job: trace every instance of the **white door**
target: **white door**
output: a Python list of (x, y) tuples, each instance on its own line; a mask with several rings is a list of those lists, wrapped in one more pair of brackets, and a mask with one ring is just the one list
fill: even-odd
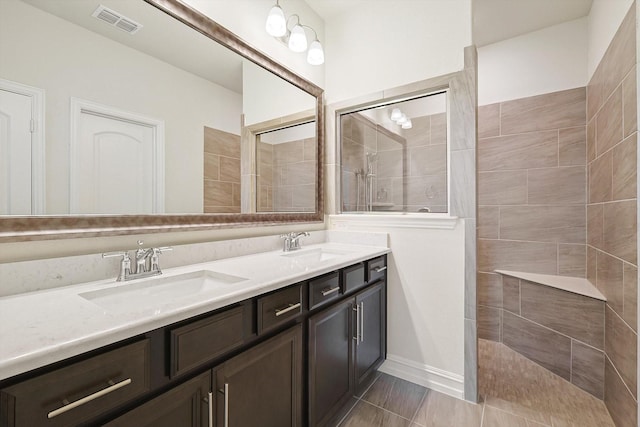
[(164, 175), (164, 162), (158, 152), (162, 151), (158, 146), (157, 130), (155, 126), (115, 114), (107, 114), (87, 108), (80, 107), (75, 116), (71, 151), (70, 196), (70, 210), (72, 214), (142, 214), (161, 213), (163, 209)]
[(0, 215), (27, 215), (32, 214), (32, 97), (0, 89)]

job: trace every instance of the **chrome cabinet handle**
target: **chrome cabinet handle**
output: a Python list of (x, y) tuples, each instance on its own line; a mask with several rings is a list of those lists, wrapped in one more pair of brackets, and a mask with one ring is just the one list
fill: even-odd
[(111, 385), (108, 387), (70, 403), (65, 403), (65, 405), (59, 408), (48, 413), (47, 418), (51, 419), (66, 412), (112, 392), (125, 386), (131, 384), (132, 380), (130, 378)]
[(301, 303), (296, 303), (294, 304), (289, 304), (289, 306), (285, 308), (275, 310), (275, 316), (277, 317), (287, 313), (300, 307), (301, 305)]
[(360, 322), (360, 306), (361, 305), (357, 304), (353, 307), (353, 309), (356, 313), (356, 334), (353, 338), (358, 346), (360, 343), (360, 327), (361, 329)]
[(364, 316), (364, 301), (360, 303), (360, 325), (361, 323), (360, 330), (360, 341), (361, 343), (364, 342), (364, 327), (365, 323)]
[(208, 394), (208, 427), (213, 427), (213, 393), (210, 391)]
[(327, 296), (332, 294), (338, 292), (340, 288), (339, 287), (331, 288), (332, 289), (327, 288), (321, 291), (322, 295), (323, 296)]
[(387, 266), (384, 266), (380, 267), (374, 268), (374, 270), (376, 273), (380, 273), (386, 270), (387, 270)]
[(225, 382), (224, 387), (224, 427), (229, 427), (229, 384)]

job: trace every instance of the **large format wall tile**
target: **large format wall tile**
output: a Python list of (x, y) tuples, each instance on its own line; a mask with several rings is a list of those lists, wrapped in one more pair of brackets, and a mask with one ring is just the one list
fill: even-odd
[(507, 276), (503, 276), (503, 282), (502, 280), (503, 287), (502, 292), (503, 290), (502, 303), (504, 309), (512, 312), (512, 313), (520, 315), (520, 280), (516, 278)]
[(552, 243), (526, 242), (478, 239), (478, 271), (491, 272), (497, 269), (539, 273), (542, 274), (556, 274), (557, 270), (557, 245)]
[(604, 372), (605, 356), (603, 351), (598, 350), (574, 340), (572, 340), (572, 348), (571, 355), (572, 359), (571, 368), (571, 382), (586, 391), (601, 399), (604, 397)]
[(631, 263), (637, 266), (637, 200), (633, 200), (604, 204), (604, 236), (603, 249), (607, 252)]
[(622, 93), (620, 87), (605, 103), (597, 116), (596, 131), (596, 151), (598, 156), (602, 155), (616, 144), (622, 140), (623, 131), (622, 122)]
[(637, 156), (636, 152), (637, 148), (637, 137), (634, 133), (615, 147), (612, 152), (612, 200), (632, 199), (637, 197)]
[(478, 139), (497, 136), (500, 134), (500, 103), (492, 104), (478, 107)]
[(478, 173), (478, 205), (509, 205), (526, 204), (527, 200), (527, 171), (499, 171), (497, 172), (482, 172)]
[(504, 102), (502, 106), (502, 135), (508, 134), (569, 127), (585, 125), (585, 113), (586, 91), (584, 87)]
[(588, 185), (589, 203), (596, 203), (610, 201), (612, 196), (612, 178), (613, 174), (612, 169), (612, 152), (608, 152), (599, 157), (589, 165), (589, 178)]
[(525, 281), (521, 281), (521, 316), (595, 347), (603, 350), (604, 341), (604, 302), (569, 292), (540, 285)]
[(559, 130), (559, 166), (575, 166), (580, 165), (584, 166), (586, 163), (586, 130), (584, 126), (576, 127)]
[(605, 361), (605, 393), (604, 400), (609, 412), (617, 427), (637, 427), (638, 418), (636, 402), (631, 394), (624, 384), (607, 358)]
[(595, 286), (597, 282), (597, 250), (587, 245), (587, 257), (586, 261), (587, 265), (587, 273), (586, 277), (589, 282)]
[(595, 205), (587, 205), (587, 243), (592, 246), (598, 248), (602, 248), (604, 241), (604, 229), (603, 204), (597, 204)]
[(596, 119), (591, 119), (586, 127), (586, 157), (587, 163), (593, 161), (596, 157)]
[(586, 248), (584, 244), (558, 244), (558, 275), (576, 277), (586, 277)]
[(622, 90), (623, 100), (623, 121), (624, 137), (627, 137), (637, 130), (637, 94), (636, 71), (636, 67), (634, 66), (623, 82)]
[(585, 206), (574, 206), (505, 206), (500, 209), (499, 233), (501, 239), (549, 242), (585, 243)]
[(503, 314), (503, 343), (565, 379), (570, 380), (571, 346), (571, 340), (567, 337), (510, 313), (506, 310)]
[(556, 204), (560, 205), (575, 204), (584, 204), (586, 201), (586, 176), (584, 167), (575, 167), (549, 168), (541, 169), (532, 169), (528, 171), (528, 204)]
[(631, 326), (633, 330), (637, 332), (637, 308), (638, 286), (638, 272), (636, 267), (625, 263), (623, 271), (623, 319)]
[(478, 335), (479, 338), (499, 342), (501, 341), (501, 310), (497, 308), (487, 307), (479, 305), (477, 309)]
[(637, 336), (629, 326), (611, 309), (607, 308), (606, 313), (605, 352), (613, 364), (627, 386), (635, 396), (637, 389)]
[(622, 313), (623, 309), (623, 262), (600, 251), (597, 252), (597, 287), (607, 299), (607, 305), (611, 307), (618, 313)]
[(636, 21), (635, 7), (631, 7), (617, 31), (602, 60), (604, 81), (603, 84), (603, 99), (610, 95), (636, 63), (636, 34), (635, 29)]
[(478, 206), (477, 210), (478, 220), (478, 238), (497, 239), (499, 236), (499, 206)]
[(502, 279), (500, 275), (488, 273), (478, 273), (477, 280), (478, 304), (480, 305), (498, 308), (502, 308), (503, 303)]
[(506, 170), (551, 167), (556, 167), (558, 163), (558, 130), (511, 135), (484, 139), (479, 140), (478, 161), (478, 171)]

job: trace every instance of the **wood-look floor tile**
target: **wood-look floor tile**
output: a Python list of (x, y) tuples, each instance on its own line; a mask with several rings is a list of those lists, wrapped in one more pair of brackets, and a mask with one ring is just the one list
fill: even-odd
[(457, 399), (435, 391), (429, 390), (413, 421), (417, 425), (425, 427), (480, 427), (482, 416), (482, 405), (472, 403)]
[(410, 425), (410, 421), (398, 415), (380, 408), (361, 400), (351, 411), (340, 425), (340, 427), (407, 427)]
[(490, 406), (486, 406), (484, 410), (482, 425), (482, 427), (529, 427), (526, 419), (520, 416), (505, 412)]
[(416, 412), (426, 392), (426, 388), (402, 379), (385, 374), (381, 374), (365, 394), (363, 395), (362, 400), (389, 411), (408, 419), (412, 418)]

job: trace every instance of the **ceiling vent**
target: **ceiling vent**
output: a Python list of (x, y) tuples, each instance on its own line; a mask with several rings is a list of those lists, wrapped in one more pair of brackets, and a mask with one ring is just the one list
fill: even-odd
[(138, 30), (144, 26), (122, 15), (117, 12), (102, 5), (99, 5), (92, 15), (94, 17), (130, 34), (135, 34)]

